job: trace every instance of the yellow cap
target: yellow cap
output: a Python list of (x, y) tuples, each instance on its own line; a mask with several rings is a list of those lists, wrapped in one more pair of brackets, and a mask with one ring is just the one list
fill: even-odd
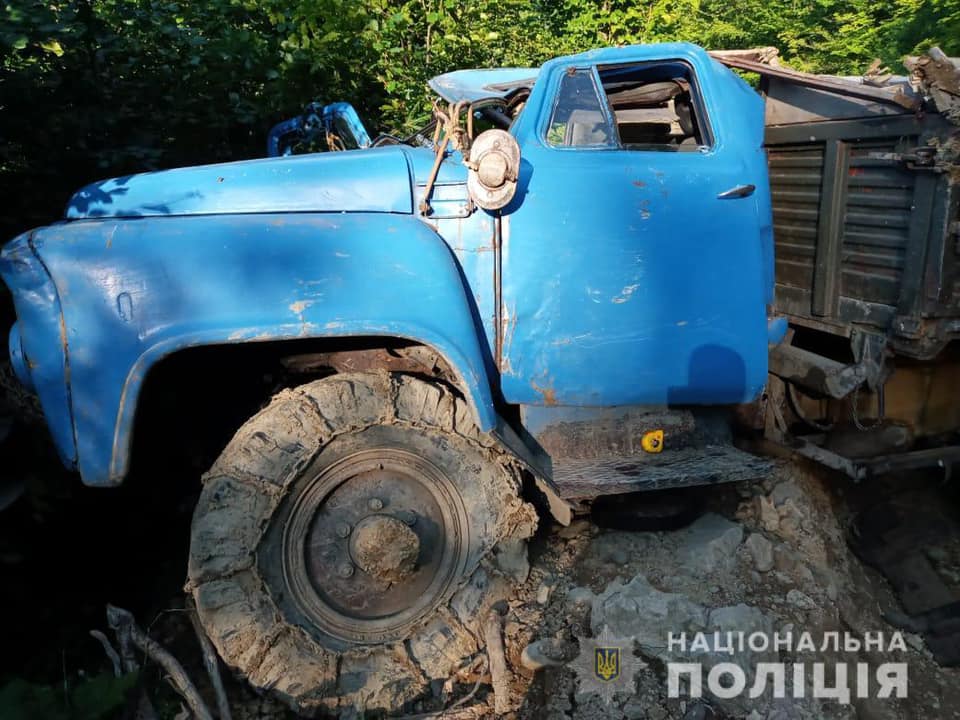
[(662, 429), (655, 430), (644, 433), (641, 442), (643, 450), (649, 453), (658, 453), (662, 451), (664, 442), (664, 433)]

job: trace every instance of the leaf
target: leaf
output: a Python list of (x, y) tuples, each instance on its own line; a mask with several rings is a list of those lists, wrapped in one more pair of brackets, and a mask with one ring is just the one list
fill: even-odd
[(58, 40), (53, 39), (40, 43), (40, 47), (46, 51), (52, 53), (58, 57), (62, 57), (64, 55), (64, 51)]
[(18, 678), (10, 681), (0, 688), (0, 708), (4, 708), (4, 717), (8, 720), (31, 720), (35, 718), (49, 718), (49, 720), (58, 720), (65, 717), (62, 699), (57, 697), (57, 693), (51, 687), (34, 685)]
[(71, 695), (73, 710), (73, 717), (77, 720), (107, 720), (121, 707), (125, 704), (127, 693), (135, 686), (137, 679), (137, 673), (133, 672), (117, 678), (110, 674), (104, 673), (76, 686)]

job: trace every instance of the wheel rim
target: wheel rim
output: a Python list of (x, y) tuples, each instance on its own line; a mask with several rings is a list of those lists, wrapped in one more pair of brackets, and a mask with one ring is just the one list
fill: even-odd
[(467, 517), (459, 491), (446, 475), (423, 457), (398, 449), (374, 449), (351, 454), (328, 467), (310, 481), (294, 502), (283, 535), (283, 577), (290, 597), (315, 628), (338, 639), (359, 643), (376, 643), (402, 638), (409, 626), (418, 622), (445, 598), (450, 587), (463, 572), (467, 561)]

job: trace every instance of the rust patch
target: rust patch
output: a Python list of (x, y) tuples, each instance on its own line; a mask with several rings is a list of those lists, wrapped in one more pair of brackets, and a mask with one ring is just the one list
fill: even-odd
[(531, 382), (531, 387), (536, 391), (542, 395), (545, 406), (555, 406), (558, 404), (555, 390), (551, 387), (541, 387), (535, 382)]
[(631, 183), (636, 187), (641, 188), (646, 187), (646, 183), (644, 181), (640, 180), (635, 180)]
[(281, 363), (287, 371), (297, 373), (310, 373), (326, 369), (332, 369), (341, 373), (366, 372), (382, 370), (415, 374), (455, 381), (456, 375), (445, 360), (439, 354), (424, 346), (411, 346), (404, 348), (377, 348), (361, 350), (350, 350), (293, 355), (281, 359)]

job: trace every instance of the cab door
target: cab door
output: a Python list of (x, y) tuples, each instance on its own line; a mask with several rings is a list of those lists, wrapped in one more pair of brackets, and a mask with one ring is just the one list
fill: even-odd
[[(692, 45), (608, 49), (545, 64), (524, 112), (514, 127), (522, 158), (518, 192), (503, 218), (500, 361), (502, 392), (507, 402), (538, 405), (715, 404), (753, 399), (766, 382), (766, 308), (772, 287), (771, 218), (764, 150), (762, 100), (738, 78)], [(684, 121), (684, 109), (695, 116)]]

